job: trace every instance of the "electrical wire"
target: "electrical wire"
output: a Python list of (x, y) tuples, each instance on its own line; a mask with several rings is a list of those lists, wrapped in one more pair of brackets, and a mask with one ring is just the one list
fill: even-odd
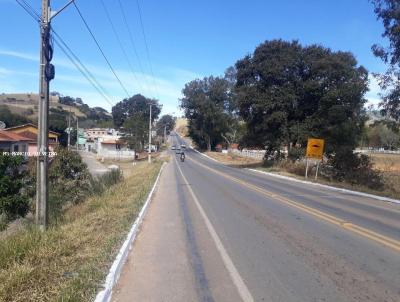
[(120, 48), (127, 62), (133, 77), (135, 81), (139, 86), (142, 91), (143, 89), (143, 88), (138, 79), (134, 71), (134, 69), (125, 49), (126, 48), (124, 48), (117, 30), (116, 29), (113, 22), (108, 10), (103, 0), (101, 0), (101, 3), (103, 7), (114, 34), (118, 42)]
[(59, 34), (52, 29), (54, 35), (54, 39), (56, 43), (68, 58), (77, 68), (81, 73), (103, 97), (112, 107), (113, 104), (109, 95), (105, 88), (98, 82), (96, 78), (71, 49), (61, 37)]
[(73, 4), (75, 7), (80, 17), (89, 33), (97, 46), (103, 57), (107, 63), (110, 69), (119, 83), (122, 88), (125, 92), (128, 98), (130, 97), (129, 93), (116, 73), (110, 62), (106, 56), (99, 43), (95, 37), (93, 33), (85, 19), (75, 2), (73, 2)]
[(124, 13), (124, 9), (120, 0), (118, 0), (119, 6), (123, 19), (124, 23), (128, 33), (129, 39), (130, 41), (139, 65), (139, 68), (144, 78), (148, 88), (150, 86), (145, 75), (143, 67), (141, 63), (141, 61), (137, 51), (136, 44), (135, 44), (132, 32), (128, 24), (125, 12)]
[(26, 1), (22, 0), (16, 0), (17, 4), (18, 4), (34, 19), (38, 22), (42, 21), (40, 16)]
[[(51, 29), (55, 36), (54, 42), (59, 46), (62, 51), (73, 64), (77, 69), (88, 81), (103, 98), (112, 106), (114, 105), (110, 99), (107, 92), (91, 73), (77, 56), (68, 46), (60, 36), (52, 29)], [(23, 0), (22, 0), (22, 4), (19, 0), (15, 0), (32, 18), (38, 22), (40, 22), (41, 18), (39, 14), (27, 3)]]
[(62, 43), (61, 43), (56, 39), (54, 39), (55, 44), (56, 44), (67, 57), (88, 81), (97, 92), (112, 106), (114, 105), (108, 98), (101, 90), (100, 88), (96, 86), (96, 84), (85, 72), (78, 63), (75, 62), (72, 56), (70, 56), (70, 55), (66, 49), (64, 49)]
[(149, 64), (152, 77), (154, 86), (157, 93), (159, 99), (159, 95), (157, 86), (154, 75), (152, 63), (150, 57), (149, 49), (143, 23), (141, 10), (140, 5), (138, 0), (136, 0), (139, 16), (143, 37), (145, 44), (146, 53)]

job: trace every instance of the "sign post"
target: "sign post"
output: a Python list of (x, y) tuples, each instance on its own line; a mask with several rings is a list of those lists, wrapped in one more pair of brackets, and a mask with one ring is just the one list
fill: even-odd
[(306, 152), (306, 167), (305, 178), (309, 177), (308, 176), (308, 171), (309, 159), (315, 159), (319, 160), (318, 162), (316, 171), (315, 180), (317, 180), (320, 161), (322, 161), (323, 157), (324, 143), (324, 139), (320, 139), (310, 138), (308, 140)]

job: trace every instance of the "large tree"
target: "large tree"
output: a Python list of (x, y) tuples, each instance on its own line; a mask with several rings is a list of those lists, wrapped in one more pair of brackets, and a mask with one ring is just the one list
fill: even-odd
[(385, 92), (381, 104), (384, 113), (400, 122), (400, 2), (397, 0), (370, 0), (374, 5), (377, 18), (382, 20), (384, 27), (384, 31), (381, 37), (389, 39), (389, 43), (386, 47), (376, 44), (372, 46), (373, 53), (378, 57), (381, 58), (384, 63), (388, 65), (388, 69), (384, 74), (376, 75), (380, 81), (380, 86)]
[(326, 151), (328, 155), (337, 154), (336, 158), (343, 158), (343, 154), (350, 154), (356, 146), (365, 120), (365, 116), (363, 107), (365, 103), (364, 95), (368, 86), (368, 73), (364, 68), (357, 65), (357, 61), (351, 53), (345, 52), (334, 52), (321, 46), (315, 45), (304, 47), (296, 41), (289, 42), (280, 40), (266, 41), (257, 47), (253, 54), (245, 57), (236, 63), (237, 74), (236, 97), (240, 115), (247, 124), (248, 131), (245, 139), (245, 143), (254, 147), (266, 148), (268, 155), (279, 156), (283, 147), (292, 148), (304, 147), (308, 137), (317, 137), (326, 139)]
[(152, 124), (157, 119), (161, 111), (161, 106), (156, 99), (147, 98), (139, 94), (137, 94), (116, 104), (112, 109), (112, 113), (115, 126), (124, 128), (124, 132), (126, 133), (126, 140), (135, 150), (142, 150), (148, 139), (148, 130), (150, 110), (150, 105), (152, 105), (152, 117), (151, 115)]
[(227, 132), (230, 118), (228, 111), (230, 106), (230, 96), (228, 92), (229, 82), (223, 78), (213, 77), (212, 76), (201, 80), (197, 79), (186, 84), (182, 92), (184, 97), (181, 100), (181, 107), (184, 111), (184, 115), (188, 120), (188, 125), (189, 135), (200, 148), (209, 150), (218, 143), (223, 141), (221, 134)]
[(171, 130), (172, 130), (175, 128), (176, 118), (171, 115), (167, 114), (165, 115), (163, 115), (157, 122), (156, 126), (158, 135), (163, 136), (164, 134), (164, 130), (165, 130), (167, 135), (169, 135)]

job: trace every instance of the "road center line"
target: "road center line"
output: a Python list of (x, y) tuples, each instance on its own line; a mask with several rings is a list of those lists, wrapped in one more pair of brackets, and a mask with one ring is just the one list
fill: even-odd
[(243, 301), (248, 302), (255, 301), (235, 266), (232, 260), (228, 254), (219, 237), (201, 205), (198, 199), (194, 193), (188, 181), (182, 171), (175, 157), (175, 161), (177, 165), (179, 171), (184, 181), (187, 185), (188, 190), (193, 199), (195, 204), (199, 211), (214, 242), (219, 252), (225, 266)]
[(360, 226), (344, 220), (332, 215), (289, 199), (281, 195), (272, 192), (232, 176), (226, 174), (213, 168), (211, 168), (197, 161), (192, 159), (194, 163), (201, 166), (206, 169), (244, 186), (254, 191), (256, 191), (270, 198), (272, 198), (290, 206), (294, 207), (313, 216), (338, 226), (376, 242), (391, 248), (397, 251), (400, 251), (400, 241), (383, 235)]

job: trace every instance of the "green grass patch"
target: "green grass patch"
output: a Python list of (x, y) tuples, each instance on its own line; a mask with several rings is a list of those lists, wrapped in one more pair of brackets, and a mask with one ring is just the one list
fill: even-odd
[(61, 223), (53, 226), (47, 231), (43, 233), (33, 227), (29, 227), (6, 238), (0, 242), (0, 301), (92, 301), (104, 281), (113, 260), (143, 204), (155, 180), (161, 166), (161, 162), (156, 162), (150, 165), (145, 163), (139, 164), (133, 169), (131, 174), (119, 183), (110, 187), (98, 196), (91, 196), (84, 202), (68, 209), (65, 213)]

